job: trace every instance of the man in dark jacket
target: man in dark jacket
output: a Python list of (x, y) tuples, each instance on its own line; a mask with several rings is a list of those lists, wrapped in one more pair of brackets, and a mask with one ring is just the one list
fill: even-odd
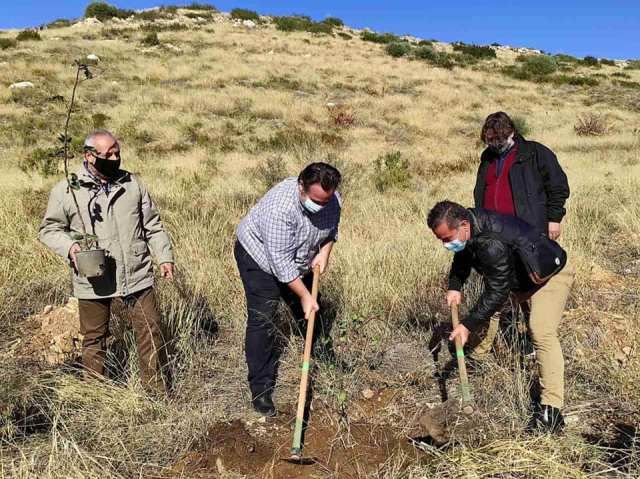
[[(481, 141), (487, 145), (481, 156), (474, 192), (475, 207), (481, 208), (518, 217), (548, 235), (552, 240), (557, 240), (561, 233), (561, 222), (566, 212), (564, 205), (570, 193), (567, 178), (554, 153), (547, 147), (537, 142), (525, 140), (518, 132), (512, 119), (505, 112), (497, 112), (487, 116), (481, 132)], [(489, 353), (498, 330), (500, 318), (508, 319), (513, 313), (513, 308), (507, 302), (489, 323), (485, 337), (473, 350), (472, 355), (474, 359), (480, 359)], [(530, 343), (525, 340), (523, 353), (530, 353)], [(529, 305), (523, 304), (522, 309), (527, 314)]]
[(461, 291), (473, 267), (484, 279), (484, 289), (478, 301), (451, 334), (450, 341), (459, 336), (463, 344), (467, 343), (470, 333), (474, 333), (499, 310), (511, 294), (518, 303), (531, 299), (531, 310), (529, 325), (540, 371), (541, 398), (535, 409), (530, 427), (554, 432), (559, 430), (565, 425), (560, 411), (564, 402), (564, 362), (557, 331), (574, 277), (573, 268), (568, 264), (544, 285), (536, 285), (531, 281), (519, 256), (499, 232), (505, 230), (516, 230), (519, 237), (526, 238), (533, 228), (517, 218), (481, 209), (467, 209), (456, 203), (444, 201), (435, 205), (429, 213), (427, 222), (429, 227), (448, 250), (455, 253), (449, 276), (447, 299), (448, 305), (461, 303)]
[(564, 205), (570, 193), (567, 178), (554, 153), (542, 144), (524, 139), (517, 131), (512, 119), (505, 112), (497, 112), (488, 116), (482, 129), (481, 139), (487, 146), (481, 156), (474, 193), (475, 206), (505, 214), (510, 214), (522, 219), (539, 230), (548, 233), (551, 239), (555, 240), (561, 235), (561, 222), (566, 212)]

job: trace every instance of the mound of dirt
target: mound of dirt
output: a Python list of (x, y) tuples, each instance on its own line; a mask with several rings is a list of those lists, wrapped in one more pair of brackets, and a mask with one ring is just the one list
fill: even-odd
[(26, 338), (18, 352), (19, 356), (27, 356), (41, 360), (53, 367), (75, 359), (80, 356), (82, 339), (79, 324), (78, 299), (71, 297), (65, 306), (46, 306), (42, 312), (33, 316), (27, 320), (25, 331)]
[(276, 479), (328, 476), (348, 479), (375, 475), (391, 457), (397, 458), (397, 466), (401, 468), (418, 459), (420, 452), (411, 445), (399, 426), (375, 424), (362, 420), (348, 420), (325, 406), (314, 408), (304, 440), (304, 458), (314, 458), (314, 464), (308, 465), (293, 464), (286, 461), (290, 454), (294, 416), (294, 408), (290, 406), (275, 418), (267, 420), (245, 421), (237, 420), (227, 423), (216, 424), (210, 429), (206, 439), (195, 452), (189, 454), (171, 468), (178, 477), (215, 477), (231, 472), (243, 474), (249, 477), (271, 478)]
[(365, 373), (366, 379), (372, 382), (386, 386), (405, 384), (419, 384), (426, 388), (433, 382), (434, 364), (430, 359), (430, 355), (424, 344), (418, 341), (407, 341), (390, 345), (384, 352), (379, 355), (375, 364), (370, 365), (370, 370)]
[(419, 422), (423, 429), (424, 437), (422, 438), (427, 438), (437, 446), (441, 446), (454, 441), (464, 442), (467, 437), (474, 435), (474, 431), (478, 425), (477, 417), (472, 407), (468, 405), (463, 405), (459, 400), (451, 399), (430, 409), (420, 417)]

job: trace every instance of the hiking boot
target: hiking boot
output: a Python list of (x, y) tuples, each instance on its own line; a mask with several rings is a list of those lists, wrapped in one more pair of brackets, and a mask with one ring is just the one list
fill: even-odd
[(252, 405), (255, 411), (262, 415), (266, 417), (274, 417), (277, 413), (276, 408), (270, 394), (266, 393), (263, 393), (253, 398)]
[(559, 433), (564, 429), (565, 425), (564, 419), (559, 409), (548, 405), (538, 405), (527, 427), (528, 432)]

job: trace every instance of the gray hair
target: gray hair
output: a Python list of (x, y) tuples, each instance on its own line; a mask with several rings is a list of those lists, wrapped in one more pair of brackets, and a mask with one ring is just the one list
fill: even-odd
[(97, 129), (89, 134), (85, 139), (84, 144), (85, 148), (89, 147), (90, 148), (95, 148), (95, 140), (99, 137), (107, 137), (111, 138), (115, 141), (117, 141), (116, 137), (109, 131), (105, 129)]

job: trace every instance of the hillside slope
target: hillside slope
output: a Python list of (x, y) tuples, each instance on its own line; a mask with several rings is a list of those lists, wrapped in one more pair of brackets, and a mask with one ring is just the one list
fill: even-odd
[[(521, 80), (503, 72), (523, 64), (522, 52), (498, 48), (495, 60), (456, 59), (451, 69), (409, 56), (393, 58), (381, 44), (360, 40), (360, 32), (338, 27), (332, 35), (278, 31), (270, 19), (251, 27), (222, 15), (182, 10), (162, 18), (83, 23), (39, 32), (42, 40), (24, 41), (0, 51), (0, 140), (2, 207), (0, 211), (0, 439), (0, 475), (10, 477), (435, 477), (637, 477), (640, 465), (637, 442), (640, 405), (639, 303), (640, 273), (640, 89), (640, 72), (624, 65), (572, 66), (567, 76), (595, 78), (598, 84), (571, 85), (569, 81)], [(460, 432), (451, 448), (411, 447), (406, 438), (422, 435), (417, 417), (441, 401), (441, 388), (433, 375), (448, 359), (431, 355), (448, 320), (443, 287), (450, 257), (426, 229), (425, 214), (436, 201), (447, 198), (469, 204), (480, 151), (479, 132), (485, 116), (501, 109), (516, 117), (524, 134), (553, 148), (568, 175), (572, 191), (562, 242), (574, 259), (578, 273), (560, 335), (566, 356), (568, 432), (560, 437), (526, 436), (530, 381), (536, 373), (501, 343), (484, 371), (471, 376), (478, 412), (472, 427)], [(161, 284), (159, 294), (171, 348), (174, 389), (169, 399), (145, 398), (138, 383), (133, 338), (125, 322), (115, 322), (110, 357), (115, 366), (114, 381), (85, 383), (66, 366), (46, 366), (39, 352), (24, 347), (41, 327), (32, 316), (50, 304), (66, 304), (71, 289), (65, 265), (35, 240), (51, 186), (63, 176), (58, 162), (49, 155), (61, 130), (75, 72), (73, 60), (100, 57), (89, 66), (95, 77), (81, 83), (71, 127), (75, 149), (91, 129), (104, 126), (121, 138), (123, 166), (141, 175), (158, 204), (175, 245), (180, 274), (175, 285)], [(293, 334), (280, 373), (277, 401), (283, 412), (277, 421), (263, 423), (249, 410), (244, 357), (244, 298), (232, 254), (235, 225), (269, 186), (313, 160), (331, 161), (344, 173), (344, 207), (340, 239), (321, 288), (335, 317), (333, 333), (340, 357), (351, 366), (346, 371), (320, 364), (315, 385), (309, 448), (324, 464), (300, 470), (283, 465), (278, 459), (287, 455), (297, 389), (301, 340)], [(454, 53), (452, 45), (434, 44), (434, 51)], [(454, 398), (458, 385), (453, 377), (445, 385)], [(467, 307), (479, 288), (476, 282), (469, 289)], [(33, 88), (8, 88), (21, 81), (32, 82)], [(1, 32), (0, 38), (13, 38), (17, 32)]]

